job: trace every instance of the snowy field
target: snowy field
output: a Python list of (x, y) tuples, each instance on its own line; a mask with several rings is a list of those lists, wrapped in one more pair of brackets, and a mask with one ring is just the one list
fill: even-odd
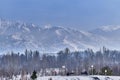
[[(120, 76), (102, 76), (96, 75), (94, 76), (50, 76), (38, 77), (37, 80), (120, 80)], [(1, 80), (21, 80), (20, 77), (20, 76), (16, 77), (15, 79), (15, 77), (12, 79), (0, 79)], [(30, 77), (26, 77), (28, 78), (24, 80), (31, 80)]]
[[(52, 77), (48, 76), (50, 77), (39, 77), (37, 80), (120, 80), (120, 77), (116, 76), (61, 76), (63, 77), (59, 76), (50, 76)], [(52, 79), (50, 79), (50, 78), (51, 78)]]

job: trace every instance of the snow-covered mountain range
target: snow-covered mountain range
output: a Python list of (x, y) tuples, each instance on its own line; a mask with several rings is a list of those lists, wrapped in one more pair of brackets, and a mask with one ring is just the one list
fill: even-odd
[(24, 23), (19, 21), (10, 21), (2, 19), (0, 19), (0, 50), (1, 52), (6, 51), (22, 51), (26, 49), (38, 50), (42, 52), (56, 52), (62, 50), (67, 47), (74, 51), (77, 50), (81, 50), (89, 48), (91, 48), (95, 50), (100, 49), (100, 47), (105, 46), (108, 48), (115, 49), (120, 49), (119, 47), (120, 39), (119, 34), (120, 36), (120, 26), (105, 26), (101, 28), (96, 29), (91, 31), (87, 31), (75, 30), (68, 28), (59, 27), (53, 26), (49, 26), (49, 25), (44, 27), (44, 28), (37, 26), (33, 24)]

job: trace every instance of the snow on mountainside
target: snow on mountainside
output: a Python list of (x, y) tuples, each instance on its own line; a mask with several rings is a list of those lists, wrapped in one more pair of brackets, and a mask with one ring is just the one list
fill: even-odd
[[(107, 46), (108, 42), (108, 38), (107, 38), (101, 34), (99, 34), (100, 32), (104, 33), (103, 32), (107, 33), (103, 30), (97, 30), (90, 32), (83, 31), (79, 30), (75, 30), (68, 28), (59, 27), (47, 25), (47, 26), (44, 27), (46, 28), (42, 28), (33, 24), (29, 24), (21, 22), (16, 22), (0, 19), (0, 51), (24, 51), (26, 49), (38, 50), (42, 52), (44, 51), (49, 52), (56, 52), (62, 50), (67, 47), (71, 49), (72, 50), (82, 50), (87, 48), (98, 49), (103, 46)], [(97, 31), (98, 33), (96, 33)]]
[[(102, 35), (102, 36), (111, 37), (112, 35), (113, 37), (117, 37), (118, 38), (118, 35), (120, 34), (120, 26), (111, 26), (111, 25), (110, 26), (103, 26), (103, 27), (98, 28), (92, 31), (92, 33), (94, 33), (94, 34)], [(114, 35), (114, 36), (113, 36)]]
[(106, 45), (109, 49), (109, 47), (115, 49), (119, 49), (120, 50), (119, 46), (120, 47), (119, 45), (120, 41), (120, 36), (119, 38), (120, 32), (120, 26), (114, 26), (110, 25), (108, 26), (104, 26), (91, 31), (89, 31), (93, 34), (94, 34), (105, 37), (107, 40), (107, 45)]
[(107, 32), (110, 31), (120, 30), (120, 26), (114, 26), (111, 25), (107, 26), (102, 26), (100, 29)]

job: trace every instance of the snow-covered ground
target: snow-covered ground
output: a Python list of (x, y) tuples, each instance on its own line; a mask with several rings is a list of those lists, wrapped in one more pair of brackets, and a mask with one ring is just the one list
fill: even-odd
[[(120, 77), (118, 76), (50, 76), (46, 77), (39, 77), (37, 80), (120, 80)], [(95, 79), (93, 78), (97, 78), (96, 77), (100, 79)], [(51, 78), (52, 79), (50, 79), (50, 78)]]
[[(48, 76), (38, 77), (37, 80), (116, 80), (120, 80), (120, 76), (104, 76), (97, 75), (93, 76)], [(20, 77), (20, 76), (16, 77), (13, 77), (13, 79), (10, 79), (0, 78), (0, 80), (21, 80)], [(26, 77), (28, 78), (24, 78), (24, 80), (31, 80), (29, 76)], [(95, 78), (96, 78), (97, 79), (95, 79)]]

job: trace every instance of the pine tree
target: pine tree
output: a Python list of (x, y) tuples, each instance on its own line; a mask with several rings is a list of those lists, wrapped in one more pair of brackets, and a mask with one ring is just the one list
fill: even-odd
[(35, 72), (34, 70), (33, 73), (31, 77), (32, 80), (35, 80), (37, 77), (36, 73), (37, 74), (36, 70)]

